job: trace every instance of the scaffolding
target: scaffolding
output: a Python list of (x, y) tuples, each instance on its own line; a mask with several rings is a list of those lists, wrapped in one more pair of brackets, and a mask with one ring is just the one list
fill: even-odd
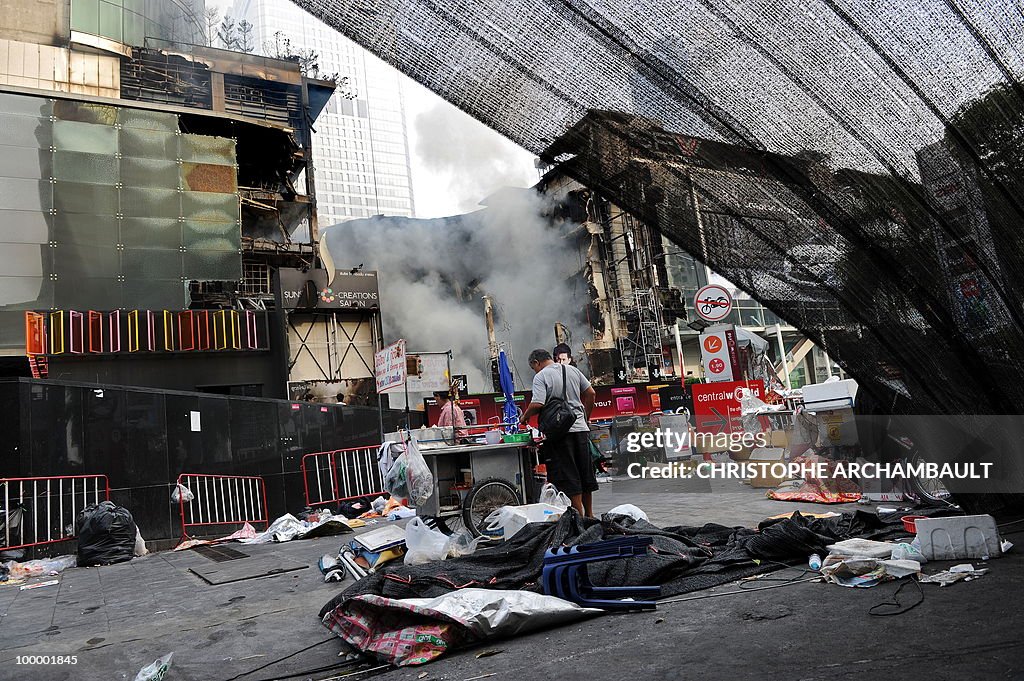
[(656, 290), (660, 284), (652, 246), (656, 243), (648, 226), (604, 199), (597, 198), (595, 216), (600, 222), (600, 236), (602, 243), (602, 257), (605, 274), (606, 297), (613, 322), (612, 335), (620, 354), (622, 365), (628, 380), (650, 380), (658, 377), (650, 375), (652, 366), (660, 372), (662, 357), (662, 335), (665, 326), (661, 299)]

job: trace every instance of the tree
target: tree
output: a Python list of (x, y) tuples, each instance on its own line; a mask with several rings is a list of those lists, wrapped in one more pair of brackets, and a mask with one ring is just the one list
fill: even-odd
[(274, 36), (274, 41), (265, 45), (265, 51), (275, 58), (296, 62), (299, 66), (302, 74), (315, 78), (319, 77), (319, 54), (310, 48), (299, 48), (294, 46), (290, 38), (283, 31), (275, 31)]
[(238, 36), (236, 42), (238, 49), (245, 53), (252, 53), (254, 49), (252, 33), (254, 29), (254, 25), (244, 19), (237, 24)]
[(219, 10), (215, 7), (207, 7), (204, 12), (205, 32), (205, 39), (207, 46), (212, 47), (216, 36), (216, 28), (220, 20), (220, 15)]
[(236, 27), (234, 19), (229, 16), (225, 16), (217, 33), (218, 40), (225, 49), (235, 49), (238, 42), (238, 38), (236, 34)]

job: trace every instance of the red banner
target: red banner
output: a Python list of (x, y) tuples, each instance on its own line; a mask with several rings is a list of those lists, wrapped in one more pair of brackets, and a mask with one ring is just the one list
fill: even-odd
[(762, 380), (754, 381), (738, 381), (698, 384), (691, 385), (694, 409), (695, 424), (698, 431), (708, 433), (723, 433), (742, 432), (741, 416), (738, 389), (743, 388), (748, 389), (757, 397), (763, 399), (765, 391)]

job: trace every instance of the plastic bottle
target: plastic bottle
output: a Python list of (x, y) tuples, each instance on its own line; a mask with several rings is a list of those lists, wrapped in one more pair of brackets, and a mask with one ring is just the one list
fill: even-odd
[(810, 556), (808, 563), (809, 567), (814, 570), (820, 570), (822, 563), (821, 556), (815, 553)]

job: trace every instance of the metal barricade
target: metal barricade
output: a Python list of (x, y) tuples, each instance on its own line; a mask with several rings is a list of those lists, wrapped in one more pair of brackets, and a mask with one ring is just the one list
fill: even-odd
[(307, 454), (302, 458), (301, 465), (307, 506), (313, 507), (319, 504), (332, 503), (365, 496), (383, 494), (384, 483), (377, 462), (378, 445), (352, 448)]
[(186, 486), (194, 498), (186, 502), (184, 493), (180, 495), (179, 504), (183, 538), (188, 538), (188, 528), (204, 526), (259, 524), (269, 527), (265, 482), (261, 476), (249, 476), (194, 474), (185, 473), (178, 476), (177, 484)]
[(110, 491), (107, 475), (96, 475), (6, 478), (0, 479), (0, 550), (23, 548), (74, 539), (74, 525), (77, 514), (86, 507), (109, 499)]

